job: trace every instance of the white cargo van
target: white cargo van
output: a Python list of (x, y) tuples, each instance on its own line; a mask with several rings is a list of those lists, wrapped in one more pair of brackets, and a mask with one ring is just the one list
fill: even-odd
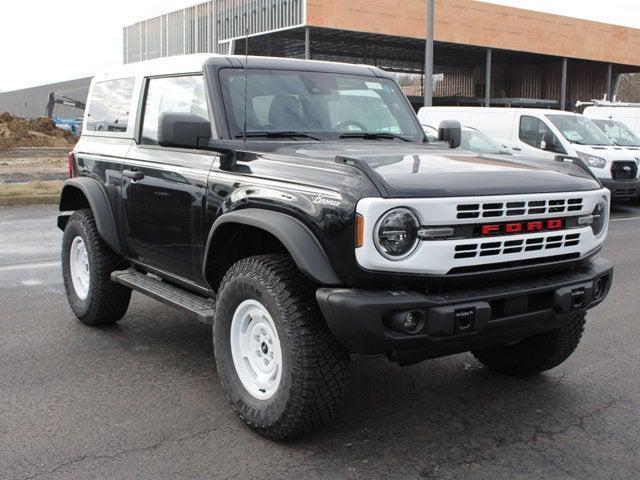
[(557, 110), (505, 108), (451, 107), (422, 107), (418, 115), (421, 123), (435, 126), (444, 120), (450, 119), (459, 120), (461, 124), (479, 129), (494, 139), (511, 152), (551, 160), (560, 155), (579, 158), (587, 165), (602, 184), (611, 190), (613, 196), (619, 198), (632, 198), (640, 195), (639, 163), (640, 153), (617, 146), (589, 119), (582, 115)]
[(637, 135), (640, 136), (640, 104), (626, 104), (606, 102), (601, 104), (597, 103), (584, 109), (583, 114), (590, 118), (609, 119), (619, 121), (623, 123)]

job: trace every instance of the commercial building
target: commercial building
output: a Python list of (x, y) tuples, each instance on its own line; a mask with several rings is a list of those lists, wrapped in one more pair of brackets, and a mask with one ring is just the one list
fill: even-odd
[[(569, 109), (579, 100), (598, 98), (613, 92), (618, 74), (640, 71), (640, 30), (470, 0), (435, 0), (434, 52), (435, 104), (480, 104), (490, 97), (493, 104), (533, 105)], [(124, 63), (178, 54), (202, 52), (244, 53), (247, 46), (250, 54), (282, 56), (372, 64), (390, 70), (412, 74), (422, 74), (425, 65), (424, 44), (426, 33), (426, 0), (226, 0), (214, 0), (124, 27)], [(405, 88), (417, 100), (422, 96), (421, 83)]]
[[(508, 7), (472, 0), (435, 0), (434, 37), (434, 104), (505, 105), (572, 109), (576, 101), (602, 97), (615, 91), (616, 80), (620, 74), (640, 71), (640, 30), (596, 22)], [(422, 103), (424, 79), (427, 0), (238, 0), (212, 0), (126, 26), (123, 31), (123, 62), (128, 63), (181, 54), (210, 52), (280, 56), (370, 64), (407, 75), (400, 76), (401, 84), (416, 106)], [(40, 115), (46, 103), (46, 94), (53, 89), (66, 91), (63, 84), (0, 94), (0, 111), (7, 110), (28, 116)], [(62, 116), (76, 115), (60, 107)], [(67, 94), (82, 101), (83, 93)], [(74, 82), (88, 84), (86, 78)]]
[[(15, 116), (27, 118), (32, 118), (45, 116), (50, 93), (56, 92), (60, 96), (64, 96), (82, 103), (86, 103), (91, 77), (77, 79), (6, 92), (0, 93), (0, 113), (7, 112)], [(83, 116), (83, 111), (68, 105), (55, 104), (53, 110), (53, 116), (64, 118), (77, 118)]]

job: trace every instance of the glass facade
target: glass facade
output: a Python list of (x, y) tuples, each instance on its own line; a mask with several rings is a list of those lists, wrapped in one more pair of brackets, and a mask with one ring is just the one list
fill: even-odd
[(304, 25), (306, 0), (212, 0), (133, 24), (124, 28), (123, 54), (123, 63), (129, 63), (163, 57), (194, 53), (228, 53), (230, 42), (247, 36), (294, 28)]

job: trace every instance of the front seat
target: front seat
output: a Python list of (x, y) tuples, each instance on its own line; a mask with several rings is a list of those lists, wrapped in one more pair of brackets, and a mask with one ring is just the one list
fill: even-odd
[(301, 106), (299, 100), (291, 94), (284, 94), (275, 96), (270, 105), (268, 119), (272, 128), (279, 130), (300, 130), (303, 123), (301, 112)]

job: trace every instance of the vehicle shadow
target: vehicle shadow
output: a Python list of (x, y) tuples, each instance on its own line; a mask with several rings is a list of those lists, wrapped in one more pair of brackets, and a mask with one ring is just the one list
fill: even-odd
[[(160, 304), (140, 297), (135, 299), (122, 325), (99, 331), (127, 355), (144, 354), (143, 361), (156, 367), (168, 376), (189, 376), (192, 388), (200, 393), (194, 397), (205, 401), (197, 405), (182, 405), (183, 410), (214, 411), (222, 425), (210, 425), (215, 429), (222, 429), (246, 447), (271, 455), (276, 453), (323, 466), (323, 478), (485, 478), (473, 469), (490, 462), (495, 473), (503, 467), (506, 478), (520, 467), (520, 462), (533, 462), (523, 469), (533, 475), (547, 460), (562, 462), (563, 455), (583, 455), (573, 463), (580, 463), (588, 453), (576, 449), (576, 445), (588, 445), (590, 433), (583, 428), (587, 419), (604, 412), (610, 405), (609, 394), (589, 382), (577, 359), (539, 376), (519, 379), (497, 374), (483, 367), (469, 353), (429, 361), (407, 367), (400, 367), (382, 357), (354, 358), (350, 388), (334, 420), (316, 433), (299, 439), (275, 443), (265, 439), (245, 428), (232, 412), (218, 382), (211, 342), (211, 329)], [(203, 419), (204, 427), (210, 422)]]
[(559, 447), (554, 440), (568, 434), (575, 443), (575, 433), (581, 429), (585, 418), (594, 413), (603, 398), (572, 380), (567, 380), (563, 368), (531, 378), (517, 379), (495, 373), (483, 368), (469, 353), (425, 362), (409, 367), (399, 367), (382, 358), (363, 360), (354, 364), (351, 389), (342, 408), (331, 425), (312, 436), (289, 442), (289, 448), (305, 451), (311, 449), (318, 454), (353, 465), (356, 470), (379, 471), (398, 466), (412, 479), (411, 471), (419, 478), (430, 478), (437, 470), (439, 477), (449, 468), (454, 478), (467, 478), (481, 464), (488, 462), (505, 466), (512, 454), (512, 464), (507, 471), (512, 475), (527, 456), (541, 456), (543, 464), (549, 448), (573, 448), (571, 441)]

